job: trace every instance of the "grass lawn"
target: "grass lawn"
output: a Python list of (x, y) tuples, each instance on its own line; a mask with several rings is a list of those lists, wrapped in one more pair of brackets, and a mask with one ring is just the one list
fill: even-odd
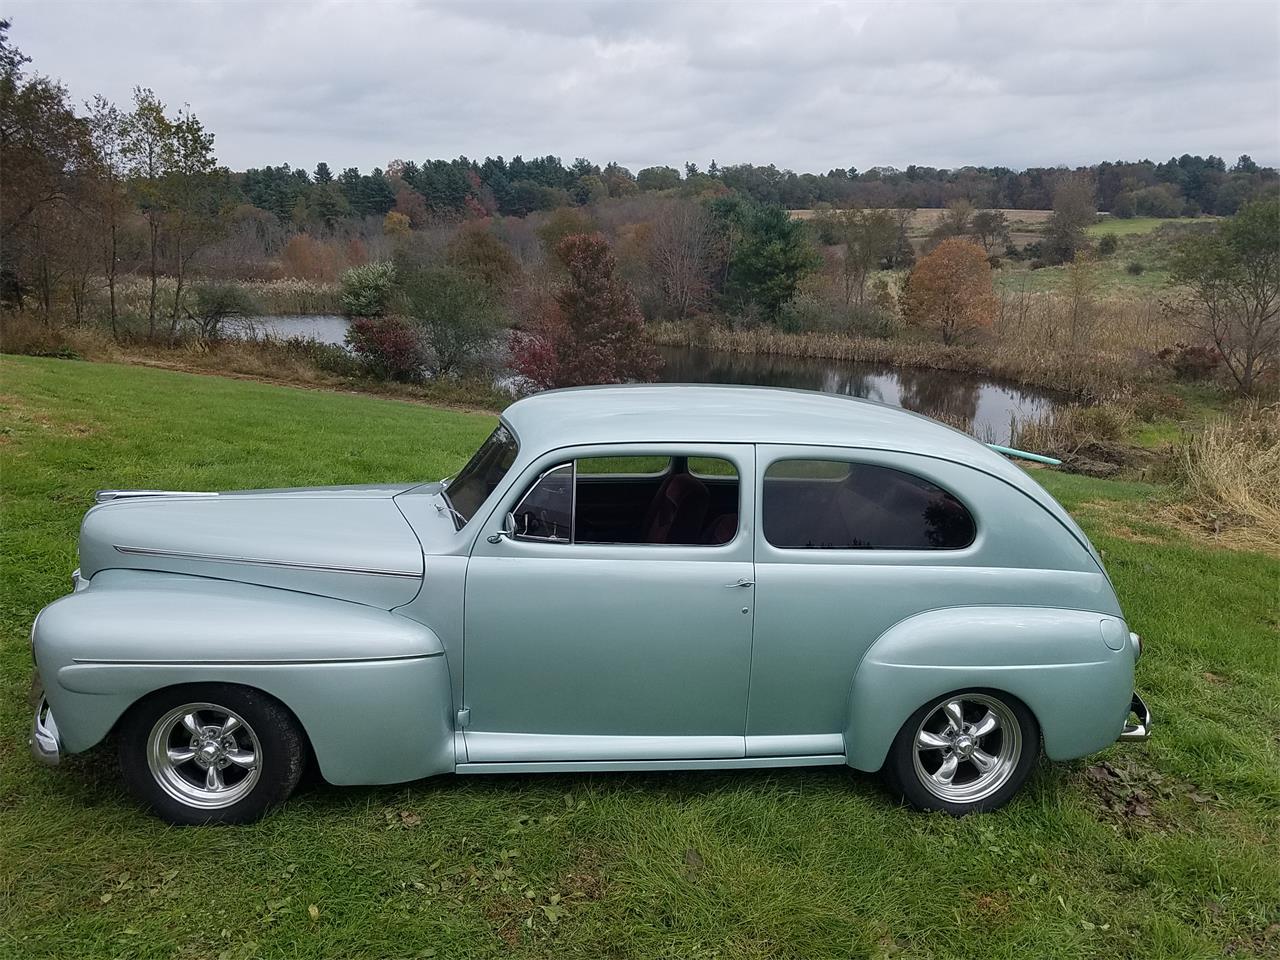
[(1040, 765), (1023, 794), (1001, 813), (958, 821), (894, 807), (872, 777), (841, 769), (637, 775), (441, 778), (392, 788), (307, 788), (266, 821), (248, 828), (174, 829), (141, 812), (123, 792), (105, 749), (45, 770), (27, 756), (28, 629), (35, 612), (68, 589), (77, 525), (97, 487), (214, 489), (433, 478), (452, 472), (492, 426), (492, 418), (391, 401), (122, 366), (0, 357), (0, 462), (3, 511), (0, 626), (0, 957), (246, 958), (251, 957), (811, 957), (1132, 958), (1280, 956), (1280, 561), (1196, 543), (1156, 522), (1161, 488), (1036, 471), (1101, 547), (1132, 625), (1149, 641), (1138, 680), (1159, 718), (1154, 741), (1070, 763)]

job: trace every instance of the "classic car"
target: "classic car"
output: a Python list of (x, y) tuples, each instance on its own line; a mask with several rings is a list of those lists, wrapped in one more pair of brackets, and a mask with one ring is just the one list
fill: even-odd
[(289, 796), (309, 762), (332, 784), (387, 784), (447, 773), (671, 770), (836, 765), (883, 773), (893, 793), (916, 807), (959, 814), (1001, 807), (1025, 781), (1040, 752), (1058, 761), (1150, 735), (1151, 715), (1132, 687), (1141, 641), (1128, 627), (1099, 555), (1066, 511), (1022, 469), (969, 435), (889, 405), (809, 392), (739, 387), (630, 385), (546, 392), (514, 403), (459, 474), (434, 483), (231, 492), (102, 491), (83, 521), (73, 592), (43, 609), (31, 630), (41, 695), (33, 723), (32, 750), (47, 763), (115, 737), (123, 778), (139, 799), (170, 823), (249, 822)]

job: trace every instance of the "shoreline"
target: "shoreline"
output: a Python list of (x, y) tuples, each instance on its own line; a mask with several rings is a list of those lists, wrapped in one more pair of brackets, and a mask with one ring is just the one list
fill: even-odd
[(940, 370), (987, 377), (1010, 385), (1040, 389), (1061, 402), (1100, 402), (1120, 392), (1121, 380), (1100, 373), (1107, 356), (1065, 357), (1048, 353), (1015, 355), (1001, 350), (999, 345), (975, 346), (861, 337), (845, 334), (789, 333), (763, 328), (735, 331), (718, 328), (699, 330), (691, 326), (666, 322), (648, 326), (649, 341), (656, 346), (704, 349), (722, 353), (883, 364), (895, 368)]

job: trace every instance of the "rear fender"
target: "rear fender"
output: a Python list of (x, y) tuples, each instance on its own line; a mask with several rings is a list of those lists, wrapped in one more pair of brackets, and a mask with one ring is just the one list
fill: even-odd
[(1092, 612), (1031, 607), (991, 606), (938, 609), (906, 619), (885, 632), (868, 650), (853, 678), (845, 740), (848, 763), (857, 769), (876, 770), (882, 766), (892, 741), (911, 714), (930, 700), (960, 689), (987, 688), (1008, 693), (1022, 701), (1038, 719), (1047, 756), (1057, 761), (1092, 753), (1115, 741), (1124, 725), (1133, 690), (1134, 660), (1129, 645), (1111, 650), (1103, 636), (1127, 635), (1127, 628), (1115, 618)]
[(451, 686), (443, 645), (432, 631), (416, 621), (359, 604), (266, 587), (187, 576), (118, 570), (99, 573), (81, 590), (50, 605), (41, 614), (32, 633), (38, 669), (66, 751), (81, 752), (102, 740), (132, 703), (151, 692), (178, 684), (212, 682), (236, 683), (262, 690), (285, 704), (304, 726), (324, 778), (338, 784), (402, 782), (454, 769)]

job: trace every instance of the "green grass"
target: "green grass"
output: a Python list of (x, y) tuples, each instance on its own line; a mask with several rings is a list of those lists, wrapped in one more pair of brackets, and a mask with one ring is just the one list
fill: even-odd
[[(446, 778), (382, 789), (312, 786), (259, 825), (229, 829), (172, 829), (140, 811), (120, 789), (109, 750), (41, 769), (27, 756), (28, 629), (36, 610), (67, 590), (77, 524), (95, 488), (140, 486), (206, 489), (432, 478), (452, 472), (492, 427), (492, 418), (382, 400), (128, 367), (5, 357), (0, 360), (0, 443), (3, 519), (0, 627), (0, 957), (582, 957), (886, 957), (1059, 958), (1275, 956), (1280, 941), (1280, 649), (1277, 644), (1280, 561), (1218, 550), (1176, 535), (1154, 521), (1161, 488), (1035, 471), (1080, 519), (1104, 553), (1131, 622), (1149, 641), (1138, 680), (1160, 718), (1154, 741), (1074, 763), (1040, 764), (1026, 790), (1004, 812), (959, 821), (909, 812), (890, 803), (873, 778), (841, 769), (642, 775)], [(1098, 761), (1110, 763), (1119, 778), (1099, 780)]]
[(1099, 238), (1106, 235), (1121, 236), (1150, 233), (1167, 224), (1205, 222), (1205, 218), (1171, 218), (1137, 217), (1126, 219), (1107, 217), (1086, 228), (1086, 232), (1090, 237)]
[[(1092, 269), (1091, 297), (1102, 298), (1114, 296), (1144, 298), (1169, 292), (1170, 275), (1163, 265), (1163, 260), (1155, 259), (1145, 251), (1125, 252), (1123, 246), (1116, 254), (1097, 260)], [(1022, 290), (1032, 293), (1067, 293), (1069, 289), (1068, 266), (1050, 266), (1032, 270), (1028, 262), (1006, 261), (1000, 270), (993, 271), (993, 282), (997, 289), (1016, 293)], [(1127, 265), (1131, 262), (1141, 262), (1144, 267), (1143, 272), (1135, 275), (1128, 272)]]

